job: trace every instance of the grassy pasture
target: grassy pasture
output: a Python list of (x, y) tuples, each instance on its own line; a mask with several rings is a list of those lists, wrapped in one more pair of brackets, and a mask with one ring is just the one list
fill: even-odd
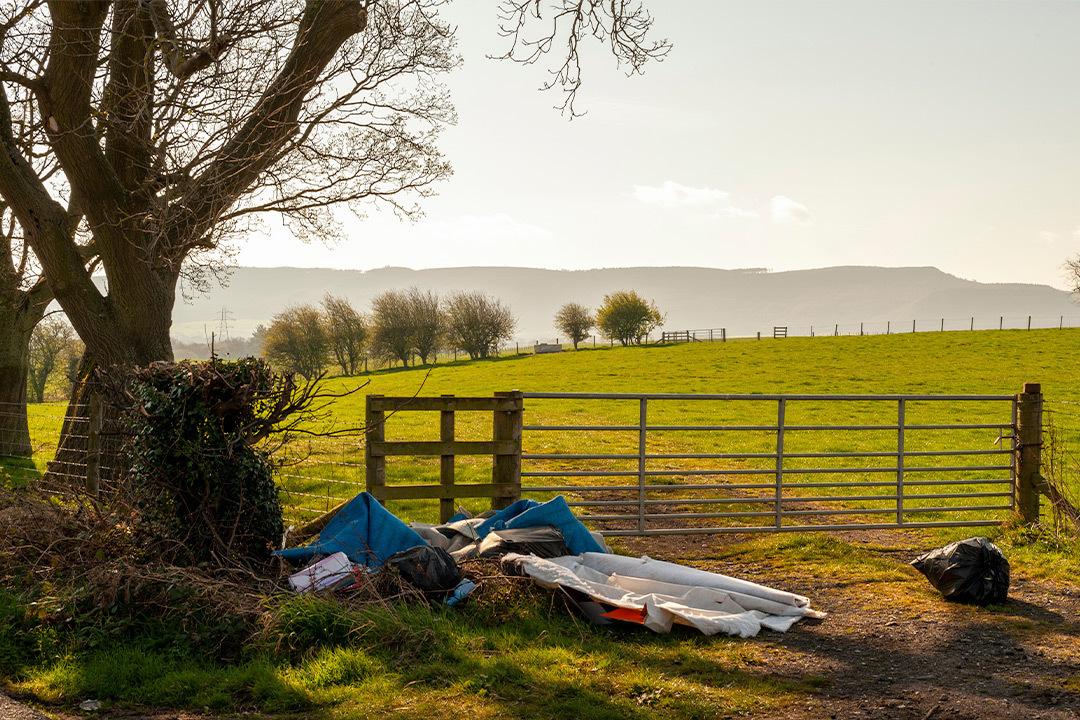
[[(338, 378), (329, 381), (334, 389), (371, 381), (361, 392), (337, 402), (332, 419), (339, 427), (362, 424), (364, 392), (395, 396), (454, 394), (487, 395), (500, 390), (571, 392), (933, 394), (1013, 394), (1027, 381), (1040, 381), (1050, 403), (1080, 401), (1074, 353), (1080, 343), (1080, 330), (922, 333), (886, 336), (771, 339), (579, 351), (376, 373), (364, 379)], [(300, 513), (321, 511), (363, 488), (363, 452), (359, 440), (316, 440), (290, 449), (304, 460), (284, 471), (283, 483)], [(787, 458), (787, 498), (861, 495), (886, 499), (847, 502), (844, 508), (870, 510), (883, 519), (895, 504), (895, 472), (800, 474), (798, 468), (895, 467), (895, 458)], [(961, 488), (987, 495), (974, 501), (944, 498), (908, 499), (906, 508), (945, 507), (959, 503), (993, 506), (1007, 503), (1006, 471), (929, 472), (919, 467), (1007, 466), (1008, 453), (947, 458), (908, 457), (907, 493), (933, 495), (960, 491), (948, 480), (998, 480)], [(649, 425), (775, 425), (776, 402), (653, 401), (648, 407)], [(674, 459), (650, 460), (648, 470), (674, 473), (650, 478), (650, 484), (769, 484), (773, 458), (733, 460)], [(527, 400), (525, 425), (636, 425), (639, 409), (636, 401)], [(774, 432), (657, 431), (649, 433), (648, 453), (775, 453)], [(786, 424), (896, 425), (896, 402), (798, 402), (787, 404)], [(526, 431), (525, 453), (632, 454), (637, 451), (637, 431), (554, 432)], [(861, 431), (788, 431), (784, 452), (895, 452), (896, 430)], [(1009, 403), (959, 403), (908, 402), (906, 424), (1007, 424), (1011, 421)], [(999, 429), (946, 431), (908, 430), (904, 439), (907, 452), (968, 449), (989, 453), (1009, 449), (1009, 442), (998, 443)], [(386, 421), (387, 440), (437, 439), (439, 414), (403, 411)], [(438, 458), (388, 458), (388, 483), (437, 483)], [(631, 472), (637, 460), (620, 460), (525, 460), (525, 471), (581, 469)], [(772, 490), (759, 488), (723, 493), (744, 498), (737, 504), (710, 507), (704, 512), (766, 512), (771, 508)], [(458, 439), (491, 439), (491, 415), (461, 412), (456, 419)], [(637, 480), (630, 476), (580, 479), (526, 478), (531, 485), (632, 486)], [(707, 495), (708, 491), (654, 491), (647, 498), (676, 512), (694, 512), (693, 505), (675, 502)], [(458, 458), (459, 474), (470, 483), (489, 479), (489, 458)], [(433, 520), (436, 504), (426, 501), (399, 501), (392, 508), (409, 519)], [(987, 513), (923, 512), (906, 516), (910, 522), (993, 515)], [(799, 484), (866, 480), (882, 484), (872, 488), (799, 488)], [(636, 498), (636, 490), (579, 494), (582, 498), (615, 502)], [(745, 474), (679, 477), (679, 470), (738, 469)], [(627, 512), (628, 505), (591, 507), (592, 515)], [(483, 509), (485, 500), (461, 501), (469, 509)], [(723, 522), (760, 524), (761, 516)], [(1064, 405), (1062, 423), (1069, 426), (1068, 405)], [(828, 503), (807, 503), (808, 507), (837, 507)], [(599, 525), (621, 527), (619, 520)], [(916, 482), (947, 484), (917, 486)]]
[[(572, 351), (554, 355), (507, 357), (489, 361), (452, 363), (429, 369), (393, 369), (358, 378), (330, 378), (328, 388), (338, 391), (368, 382), (360, 392), (336, 401), (325, 424), (339, 429), (362, 426), (365, 393), (399, 396), (452, 394), (485, 396), (500, 390), (570, 392), (928, 394), (1012, 394), (1026, 381), (1041, 381), (1050, 409), (1067, 432), (1080, 424), (1068, 403), (1080, 402), (1080, 371), (1073, 359), (1080, 344), (1080, 330), (958, 332), (754, 340)], [(896, 449), (896, 431), (791, 431), (785, 435), (785, 495), (810, 525), (827, 520), (811, 511), (826, 508), (868, 512), (861, 521), (890, 521), (895, 504), (895, 457), (795, 458), (791, 454), (818, 452), (890, 452)], [(962, 470), (939, 472), (919, 468), (1008, 465), (1008, 441), (998, 442), (998, 429), (906, 431), (906, 451), (977, 450), (986, 454), (946, 458), (915, 456), (906, 458), (906, 495), (940, 495), (969, 490), (983, 496), (971, 501), (934, 497), (905, 499), (909, 522), (996, 516), (998, 512), (917, 511), (964, 504), (997, 507), (1008, 503), (1007, 470)], [(647, 470), (671, 474), (649, 476), (650, 485), (730, 484), (762, 486), (722, 491), (676, 489), (648, 491), (647, 502), (678, 513), (742, 512), (759, 514), (721, 520), (686, 518), (685, 525), (761, 524), (772, 509), (773, 458), (714, 459), (650, 459)], [(281, 481), (292, 516), (299, 520), (323, 511), (363, 489), (364, 461), (361, 437), (299, 440), (287, 449)], [(628, 513), (638, 494), (634, 486), (637, 459), (611, 460), (525, 460), (524, 471), (594, 470), (629, 473), (624, 477), (526, 478), (527, 486), (584, 485), (613, 489), (578, 493), (577, 498), (602, 503), (588, 509), (593, 516)], [(652, 401), (648, 409), (649, 425), (776, 425), (775, 401), (712, 402)], [(647, 446), (649, 454), (772, 453), (776, 450), (775, 432), (650, 431)], [(636, 425), (639, 409), (636, 401), (528, 400), (525, 425)], [(526, 431), (525, 453), (634, 454), (637, 450), (637, 431), (554, 432)], [(786, 424), (896, 425), (896, 402), (797, 402), (786, 407)], [(909, 402), (906, 408), (906, 424), (1009, 423), (1010, 403)], [(38, 470), (56, 445), (63, 406), (48, 403), (30, 407)], [(438, 438), (438, 413), (402, 411), (386, 421), (387, 440)], [(390, 484), (438, 483), (439, 458), (388, 458), (387, 477)], [(456, 420), (457, 439), (491, 439), (490, 413), (459, 413)], [(458, 458), (457, 470), (464, 483), (490, 480), (490, 458)], [(435, 501), (396, 501), (391, 508), (409, 520), (435, 520)], [(802, 468), (878, 467), (878, 472), (800, 474)], [(737, 502), (704, 506), (693, 501), (719, 493)], [(801, 487), (831, 482), (874, 482), (875, 487)], [(679, 475), (679, 471), (735, 469), (731, 475)], [(808, 502), (810, 498), (857, 496), (869, 499), (843, 502)], [(486, 500), (461, 500), (471, 510), (484, 510)], [(627, 527), (627, 521), (598, 521), (600, 528)], [(828, 522), (846, 522), (854, 516), (833, 516)], [(7, 472), (26, 476), (28, 470), (9, 467)], [(543, 499), (555, 493), (537, 492), (531, 496)]]

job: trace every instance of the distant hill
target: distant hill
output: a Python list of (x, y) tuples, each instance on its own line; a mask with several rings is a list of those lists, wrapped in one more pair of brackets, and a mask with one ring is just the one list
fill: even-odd
[(243, 337), (288, 305), (318, 302), (326, 292), (343, 295), (365, 310), (373, 296), (387, 289), (415, 286), (443, 293), (459, 290), (480, 290), (508, 302), (519, 319), (518, 336), (523, 342), (556, 338), (551, 319), (561, 303), (575, 301), (596, 308), (605, 293), (618, 289), (635, 289), (654, 300), (666, 314), (668, 330), (727, 328), (729, 335), (770, 334), (774, 325), (789, 325), (791, 334), (832, 333), (837, 323), (841, 333), (858, 332), (860, 321), (868, 332), (884, 332), (888, 321), (892, 332), (910, 330), (914, 318), (920, 330), (938, 329), (941, 318), (946, 318), (946, 329), (966, 329), (974, 315), (977, 327), (997, 327), (1003, 315), (1007, 326), (1024, 326), (1028, 315), (1034, 316), (1033, 326), (1057, 325), (1060, 315), (1080, 325), (1080, 309), (1065, 291), (1035, 284), (986, 284), (958, 278), (931, 267), (838, 267), (771, 273), (757, 269), (734, 270), (688, 267), (638, 267), (574, 271), (497, 267), (471, 267), (418, 270), (394, 267), (365, 271), (320, 269), (236, 268), (228, 284), (188, 301), (177, 301), (173, 336), (182, 341), (202, 341), (221, 326), (222, 311), (226, 310), (230, 334)]

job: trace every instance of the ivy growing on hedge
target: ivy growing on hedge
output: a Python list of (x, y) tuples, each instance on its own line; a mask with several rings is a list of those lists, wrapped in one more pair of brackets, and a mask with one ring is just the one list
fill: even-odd
[(290, 376), (276, 375), (263, 360), (248, 358), (235, 361), (214, 360), (197, 362), (157, 363), (135, 371), (125, 390), (127, 405), (126, 488), (134, 506), (134, 530), (141, 544), (165, 561), (188, 564), (223, 561), (264, 562), (283, 534), (282, 506), (273, 477), (274, 464), (268, 452), (257, 445), (283, 413), (290, 409), (296, 388)]

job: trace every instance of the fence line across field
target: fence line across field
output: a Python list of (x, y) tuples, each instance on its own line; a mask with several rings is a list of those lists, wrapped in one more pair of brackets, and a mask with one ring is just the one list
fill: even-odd
[[(511, 392), (482, 397), (368, 397), (364, 435), (309, 444), (307, 457), (300, 442), (286, 447), (289, 462), (278, 472), (284, 501), (293, 514), (323, 514), (365, 487), (384, 502), (437, 499), (443, 519), (454, 511), (456, 498), (490, 498), (497, 508), (524, 496), (543, 500), (562, 493), (587, 522), (612, 535), (979, 526), (998, 524), (1009, 511), (1028, 519), (1038, 518), (1042, 394), (1034, 383), (1017, 395), (860, 394), (616, 393)], [(398, 412), (439, 414), (439, 439), (386, 440), (385, 425)], [(385, 467), (402, 456), (439, 457), (438, 484), (387, 482)], [(90, 453), (85, 463), (49, 463), (50, 477), (59, 488), (112, 474), (108, 463)], [(460, 439), (454, 422), (457, 412), (490, 414), (492, 439)], [(476, 482), (475, 461), (468, 479), (456, 460), (463, 455), (492, 458), (491, 482)], [(26, 459), (26, 467), (4, 463), (0, 469), (36, 478), (41, 465)], [(81, 417), (89, 435), (76, 438), (93, 446), (94, 424)], [(605, 447), (608, 438), (625, 438), (626, 448)], [(580, 423), (564, 421), (565, 413), (590, 419)], [(551, 409), (565, 412), (554, 420)]]

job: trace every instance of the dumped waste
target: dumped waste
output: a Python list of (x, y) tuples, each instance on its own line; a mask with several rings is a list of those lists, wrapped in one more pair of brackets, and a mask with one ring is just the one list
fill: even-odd
[(476, 558), (500, 558), (504, 574), (530, 579), (541, 587), (560, 590), (585, 617), (597, 624), (628, 623), (666, 634), (677, 624), (692, 627), (707, 635), (754, 636), (763, 628), (784, 632), (802, 618), (824, 618), (825, 614), (812, 609), (808, 598), (732, 577), (644, 557), (637, 558), (612, 554), (601, 535), (591, 531), (574, 515), (562, 495), (542, 503), (524, 498), (503, 509), (472, 517), (463, 511), (442, 525), (406, 524), (386, 509), (366, 491), (344, 505), (310, 544), (278, 551), (278, 556), (306, 567), (288, 578), (296, 592), (321, 592), (349, 589), (365, 574), (394, 573), (426, 597), (459, 606), (479, 585), (462, 575), (458, 564)]
[(1010, 582), (1010, 568), (1008, 560), (997, 546), (986, 537), (973, 537), (927, 552), (910, 563), (924, 575), (946, 600), (979, 605), (999, 604), (1006, 601)]
[(442, 599), (462, 582), (462, 575), (454, 559), (444, 549), (425, 544), (396, 553), (388, 559), (386, 565), (396, 571), (408, 583), (424, 593), (427, 597)]

